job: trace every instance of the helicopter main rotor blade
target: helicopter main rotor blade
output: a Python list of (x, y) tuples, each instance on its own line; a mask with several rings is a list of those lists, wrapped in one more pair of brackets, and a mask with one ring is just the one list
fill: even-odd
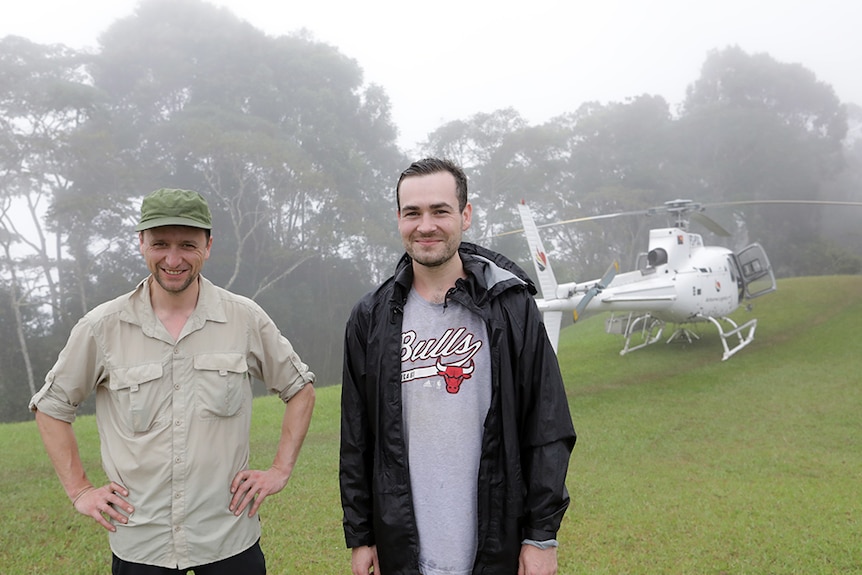
[[(587, 216), (538, 225), (538, 229), (574, 223), (614, 218), (626, 216), (647, 215), (656, 215), (663, 212), (680, 212), (686, 210), (685, 202), (691, 203), (691, 218), (697, 221), (712, 232), (722, 236), (730, 236), (731, 234), (716, 222), (699, 212), (708, 207), (723, 207), (739, 205), (777, 205), (795, 205), (852, 206), (862, 206), (862, 202), (846, 201), (812, 200), (744, 200), (701, 204), (685, 200), (676, 200), (665, 203), (669, 205), (648, 209)], [(489, 237), (499, 237), (524, 232), (523, 228), (504, 232)]]
[(780, 204), (791, 205), (797, 204), (804, 205), (844, 206), (862, 206), (862, 202), (848, 201), (812, 200), (740, 200), (738, 201), (733, 201), (704, 204), (703, 207), (720, 207), (738, 205)]
[[(613, 218), (625, 216), (640, 215), (646, 215), (648, 210), (637, 210), (639, 211), (620, 212), (616, 213), (587, 216), (571, 219), (538, 225), (536, 227), (539, 229), (574, 223)], [(523, 229), (517, 229), (499, 233), (491, 237), (499, 237), (523, 232)]]
[(696, 221), (712, 232), (720, 236), (728, 237), (732, 234), (729, 232), (717, 222), (711, 218), (699, 212), (695, 212), (690, 215), (691, 220)]

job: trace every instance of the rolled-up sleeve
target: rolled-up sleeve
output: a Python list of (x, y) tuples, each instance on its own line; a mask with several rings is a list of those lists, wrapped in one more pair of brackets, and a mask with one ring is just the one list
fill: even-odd
[(71, 423), (75, 420), (78, 407), (92, 392), (102, 379), (105, 372), (101, 354), (92, 332), (90, 323), (85, 315), (74, 327), (65, 346), (51, 370), (47, 373), (43, 387), (31, 398), (29, 405), (31, 412), (37, 410), (57, 419)]
[(276, 394), (286, 403), (307, 384), (313, 384), (316, 379), (315, 375), (301, 359), (288, 339), (282, 335), (277, 326), (262, 309), (257, 309), (256, 327), (252, 331), (250, 355), (253, 360), (249, 362), (253, 374), (264, 382), (268, 390)]

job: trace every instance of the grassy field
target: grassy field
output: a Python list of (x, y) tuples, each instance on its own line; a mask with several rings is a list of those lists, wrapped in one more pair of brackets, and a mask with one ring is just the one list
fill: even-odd
[[(560, 534), (560, 574), (803, 574), (862, 573), (862, 352), (862, 276), (789, 279), (780, 282), (778, 292), (757, 301), (753, 314), (760, 319), (755, 342), (724, 363), (715, 329), (704, 327), (696, 343), (659, 343), (620, 358), (621, 338), (603, 333), (603, 317), (589, 319), (563, 331), (560, 356), (578, 438), (567, 479), (573, 501)], [(0, 574), (109, 574), (110, 555), (103, 529), (73, 511), (45, 456), (34, 423), (0, 425), (0, 493)], [(318, 401), (311, 429), (293, 479), (285, 491), (264, 505), (262, 543), (272, 574), (327, 575), (349, 572), (349, 552), (343, 547), (337, 481), (339, 386), (318, 389)], [(276, 398), (257, 398), (253, 431), (253, 466), (267, 466), (274, 452), (282, 409)], [(94, 418), (82, 417), (75, 425), (85, 463), (94, 481), (101, 480)], [(740, 309), (735, 318), (743, 322), (752, 314)]]

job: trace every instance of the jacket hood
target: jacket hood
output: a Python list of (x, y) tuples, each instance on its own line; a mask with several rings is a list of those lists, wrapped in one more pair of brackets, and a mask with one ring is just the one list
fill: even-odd
[[(514, 278), (524, 285), (531, 295), (535, 295), (537, 291), (535, 284), (522, 268), (503, 255), (481, 246), (463, 241), (458, 251), (463, 255), (473, 255), (489, 264), (484, 271), (487, 286), (489, 290), (503, 282), (510, 281)], [(468, 266), (467, 259), (464, 267)]]

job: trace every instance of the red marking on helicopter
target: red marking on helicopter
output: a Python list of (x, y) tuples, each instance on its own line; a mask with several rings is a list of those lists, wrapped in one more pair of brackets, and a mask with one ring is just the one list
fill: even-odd
[(545, 253), (540, 251), (536, 251), (535, 258), (536, 256), (536, 263), (540, 271), (544, 271), (547, 266), (547, 257)]

